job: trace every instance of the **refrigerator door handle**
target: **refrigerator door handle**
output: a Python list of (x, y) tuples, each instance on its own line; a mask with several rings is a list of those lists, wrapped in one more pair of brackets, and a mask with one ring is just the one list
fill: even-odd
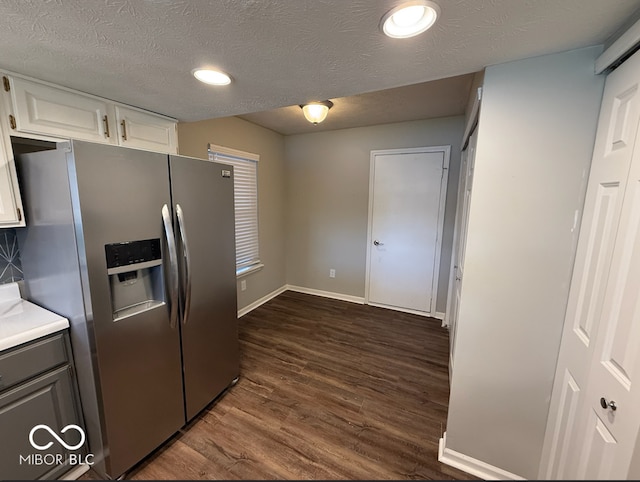
[(169, 275), (168, 283), (169, 287), (170, 323), (171, 328), (175, 328), (178, 316), (178, 293), (179, 287), (177, 255), (176, 244), (172, 226), (172, 220), (168, 206), (164, 203), (162, 210), (162, 215), (167, 244), (169, 259)]
[(184, 299), (183, 322), (183, 326), (187, 323), (190, 311), (191, 297), (191, 275), (190, 258), (183, 211), (180, 205), (176, 203), (176, 212), (178, 223), (184, 260), (185, 260), (184, 270), (185, 274), (185, 294)]

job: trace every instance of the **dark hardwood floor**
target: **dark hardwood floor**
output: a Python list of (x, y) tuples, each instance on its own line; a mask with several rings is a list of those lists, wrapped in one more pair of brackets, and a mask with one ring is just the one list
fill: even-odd
[(241, 376), (239, 382), (162, 447), (125, 476), (131, 479), (469, 479), (475, 477), (437, 462), (438, 441), (445, 428), (448, 399), (448, 334), (438, 320), (372, 307), (291, 292), (286, 292), (238, 320), (241, 344)]

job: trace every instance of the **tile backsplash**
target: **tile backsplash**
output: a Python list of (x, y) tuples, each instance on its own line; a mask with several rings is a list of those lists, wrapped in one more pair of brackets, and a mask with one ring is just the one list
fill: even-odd
[(16, 233), (15, 229), (0, 229), (0, 284), (24, 280), (21, 262)]

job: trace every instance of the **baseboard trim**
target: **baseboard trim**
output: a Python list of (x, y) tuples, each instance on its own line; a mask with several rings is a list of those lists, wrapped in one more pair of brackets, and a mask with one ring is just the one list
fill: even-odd
[(268, 294), (239, 310), (237, 316), (239, 318), (241, 317), (265, 303), (276, 297), (282, 293), (287, 290), (287, 284), (281, 287)]
[(435, 313), (432, 317), (442, 321), (444, 327), (444, 323), (445, 313), (441, 312), (435, 312)]
[(305, 294), (315, 295), (328, 298), (344, 301), (360, 304), (364, 304), (364, 298), (355, 296), (332, 292), (292, 285), (287, 285), (286, 288), (288, 290)]
[(446, 447), (446, 431), (439, 442), (438, 460), (443, 463), (451, 466), (486, 480), (526, 480), (524, 478), (494, 466)]
[[(288, 290), (300, 293), (313, 295), (360, 304), (367, 304), (364, 297), (360, 297), (310, 288), (288, 284), (279, 288), (239, 310), (237, 316), (239, 318)], [(429, 313), (394, 307), (373, 303), (367, 303), (370, 305), (419, 315), (444, 320), (445, 314), (440, 312)]]
[(410, 309), (389, 305), (382, 304), (369, 301), (364, 303), (371, 306), (383, 308), (387, 309), (416, 315), (425, 317), (434, 318), (442, 321), (444, 317), (444, 313), (437, 312), (433, 313)]

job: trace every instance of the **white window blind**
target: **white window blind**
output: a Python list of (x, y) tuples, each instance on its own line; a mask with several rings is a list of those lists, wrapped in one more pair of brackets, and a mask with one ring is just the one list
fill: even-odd
[(210, 144), (209, 149), (209, 160), (234, 166), (235, 233), (236, 237), (236, 269), (238, 275), (251, 270), (261, 265), (259, 254), (258, 223), (257, 172), (259, 156), (257, 155)]

